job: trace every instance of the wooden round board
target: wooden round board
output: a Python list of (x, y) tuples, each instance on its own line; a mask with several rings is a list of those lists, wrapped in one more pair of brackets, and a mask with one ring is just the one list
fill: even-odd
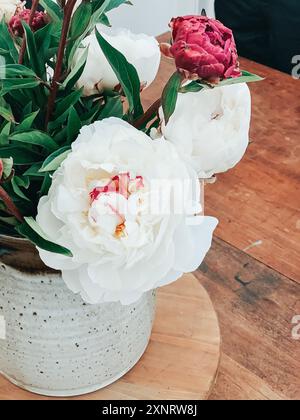
[[(220, 331), (216, 313), (207, 292), (193, 275), (185, 275), (182, 279), (175, 283), (159, 290), (158, 297), (157, 317), (148, 349), (138, 364), (127, 374), (117, 382), (97, 392), (72, 399), (80, 400), (204, 400), (208, 398), (216, 379), (220, 357)], [(6, 379), (0, 377), (0, 400), (29, 400), (52, 399), (48, 397), (38, 396), (22, 390), (9, 383)]]

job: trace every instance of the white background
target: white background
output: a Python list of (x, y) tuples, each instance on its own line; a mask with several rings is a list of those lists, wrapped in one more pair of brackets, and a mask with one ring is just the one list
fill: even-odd
[(213, 15), (214, 5), (214, 0), (131, 0), (134, 6), (123, 5), (116, 9), (110, 13), (110, 19), (113, 26), (120, 27), (126, 27), (136, 33), (144, 33), (155, 36), (165, 32), (168, 30), (168, 23), (172, 17), (183, 15), (200, 13), (203, 8), (207, 9), (207, 14), (211, 16)]

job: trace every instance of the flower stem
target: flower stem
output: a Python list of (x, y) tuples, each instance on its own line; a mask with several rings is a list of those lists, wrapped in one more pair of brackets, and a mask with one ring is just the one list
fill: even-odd
[[(39, 5), (39, 0), (33, 0), (32, 4), (31, 11), (29, 18), (29, 28), (32, 25), (35, 14)], [(24, 34), (19, 56), (19, 64), (22, 64), (23, 62), (26, 49), (26, 37), (24, 32)]]
[(3, 187), (0, 186), (0, 198), (4, 203), (6, 207), (10, 214), (14, 216), (18, 221), (22, 222), (25, 220), (24, 219), (18, 208), (16, 206), (13, 201), (6, 192)]
[(144, 124), (148, 122), (153, 114), (157, 113), (161, 105), (162, 99), (160, 98), (154, 102), (150, 107), (139, 119), (135, 120), (132, 124), (135, 128), (141, 128)]
[(51, 86), (51, 92), (48, 101), (46, 118), (45, 123), (45, 129), (47, 129), (54, 107), (58, 89), (58, 85), (61, 76), (64, 56), (70, 24), (74, 7), (75, 8), (76, 0), (68, 0), (64, 9), (64, 17), (61, 36), (59, 47), (58, 46), (57, 60), (52, 81)]

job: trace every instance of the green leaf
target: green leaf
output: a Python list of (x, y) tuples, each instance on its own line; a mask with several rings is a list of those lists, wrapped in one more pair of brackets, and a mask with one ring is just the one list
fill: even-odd
[(27, 116), (33, 112), (32, 102), (30, 102), (25, 105), (25, 106), (22, 110), (22, 120), (24, 120)]
[[(118, 8), (120, 5), (125, 4), (132, 5), (132, 3), (130, 1), (126, 0), (111, 0), (106, 2), (106, 6), (104, 8), (104, 12), (108, 12), (112, 10), (113, 9)], [(101, 6), (99, 5), (103, 5), (103, 0), (99, 0), (98, 2), (95, 2), (94, 9), (95, 10)]]
[(4, 118), (6, 120), (10, 122), (15, 122), (14, 117), (11, 111), (3, 107), (0, 107), (0, 116)]
[(12, 217), (0, 217), (0, 222), (2, 222), (8, 224), (12, 226), (17, 226), (18, 224), (18, 220), (17, 222), (16, 218)]
[(53, 121), (50, 122), (48, 127), (50, 131), (58, 129), (59, 128), (61, 129), (62, 124), (66, 121), (69, 116), (69, 111), (70, 107), (74, 106), (79, 101), (81, 96), (82, 90), (76, 90), (57, 103)]
[(14, 78), (19, 76), (35, 78), (37, 77), (34, 71), (31, 69), (23, 65), (17, 64), (6, 64), (8, 65), (0, 66), (0, 75), (4, 75), (6, 79), (9, 78)]
[(205, 83), (201, 80), (197, 81), (193, 81), (190, 83), (180, 88), (180, 93), (198, 92), (202, 90), (212, 89), (220, 87), (227, 86), (235, 84), (244, 83), (256, 82), (264, 80), (263, 78), (254, 74), (250, 73), (246, 71), (242, 71), (242, 75), (241, 77), (233, 78), (229, 78), (222, 81), (215, 85), (209, 84), (210, 83)]
[(16, 132), (10, 135), (10, 140), (13, 141), (25, 143), (40, 146), (51, 152), (57, 149), (58, 146), (52, 138), (47, 134), (41, 131), (35, 130), (34, 131)]
[(89, 48), (87, 47), (82, 54), (80, 58), (69, 74), (65, 80), (62, 85), (64, 88), (68, 90), (73, 88), (81, 76), (84, 70), (87, 60)]
[(107, 15), (106, 14), (102, 14), (102, 15), (99, 20), (99, 23), (108, 27), (111, 27), (111, 24)]
[(13, 158), (14, 162), (14, 165), (27, 165), (34, 164), (34, 163), (42, 161), (43, 157), (40, 154), (33, 151), (25, 147), (19, 146), (20, 145), (15, 146), (11, 145), (9, 146), (5, 146), (0, 148), (0, 157), (3, 158)]
[(68, 135), (67, 136), (69, 144), (70, 144), (78, 137), (80, 130), (82, 127), (81, 121), (79, 116), (73, 105), (70, 109), (69, 114), (67, 128), (68, 132), (67, 130)]
[(26, 116), (20, 124), (16, 127), (16, 131), (20, 132), (21, 131), (26, 131), (31, 129), (33, 123), (40, 111), (36, 111)]
[(0, 90), (0, 96), (3, 96), (8, 93), (15, 90), (26, 89), (31, 89), (36, 87), (40, 85), (40, 81), (36, 79), (32, 78), (23, 78), (25, 79), (19, 78), (13, 78), (9, 79), (3, 79), (1, 80), (2, 84), (2, 88)]
[[(14, 84), (18, 85), (18, 88), (14, 89), (12, 89), (5, 97), (6, 101), (14, 107), (14, 112), (18, 112), (21, 115), (23, 115), (23, 111), (27, 106), (28, 105), (34, 101), (35, 102), (34, 98), (32, 94), (31, 89), (19, 89), (19, 84), (18, 83), (20, 80), (23, 84), (23, 80), (27, 80), (25, 79), (13, 79), (17, 82), (13, 82), (11, 78), (8, 80), (12, 81), (12, 85), (14, 86)], [(1, 95), (1, 90), (0, 88), (0, 97)]]
[(10, 62), (11, 59), (10, 52), (0, 47), (0, 56), (4, 57), (6, 62)]
[(23, 176), (34, 177), (42, 177), (45, 175), (38, 172), (41, 168), (42, 164), (40, 163), (35, 163), (28, 169), (23, 173)]
[(242, 71), (242, 75), (241, 77), (233, 78), (226, 79), (220, 82), (216, 87), (221, 86), (226, 86), (234, 84), (256, 82), (264, 80), (263, 78), (259, 76), (246, 71)]
[(133, 3), (129, 0), (112, 0), (109, 5), (105, 10), (105, 12), (107, 12), (115, 8), (118, 8), (120, 5), (125, 4), (130, 5), (128, 6), (133, 6)]
[(91, 24), (94, 25), (99, 22), (101, 15), (106, 12), (110, 10), (115, 7), (112, 7), (113, 3), (115, 3), (116, 0), (104, 0), (106, 1), (101, 0), (99, 1), (94, 3), (93, 8), (93, 13), (91, 21)]
[[(9, 136), (12, 124), (11, 122), (7, 122), (9, 123), (5, 124), (1, 131), (0, 136), (0, 144), (1, 146), (10, 144), (9, 143)], [(1, 149), (0, 151), (1, 153)]]
[(181, 87), (179, 91), (181, 93), (196, 93), (204, 89), (205, 89), (205, 87), (199, 83), (195, 81), (192, 81), (192, 82), (186, 85)]
[(99, 9), (103, 4), (105, 0), (94, 0), (92, 3), (92, 7), (93, 13)]
[(24, 199), (26, 201), (30, 201), (30, 200), (23, 192), (20, 187), (21, 186), (19, 180), (20, 182), (20, 178), (19, 178), (15, 176), (12, 180), (12, 182), (11, 182), (13, 190), (16, 195), (22, 199)]
[(63, 99), (56, 103), (56, 105), (54, 117), (57, 118), (69, 110), (70, 107), (75, 105), (80, 99), (82, 94), (82, 89), (73, 92), (67, 96)]
[(92, 15), (92, 3), (86, 2), (82, 2), (78, 8), (76, 10), (72, 18), (69, 36), (72, 39), (76, 39), (78, 38), (84, 33), (88, 26)]
[(138, 74), (134, 66), (127, 61), (123, 54), (122, 54), (108, 43), (96, 29), (96, 35), (99, 45), (107, 59), (118, 79), (127, 98), (129, 106), (129, 113), (135, 118), (137, 118), (143, 114), (143, 108), (141, 102), (140, 94), (140, 90), (141, 86)]
[[(13, 169), (13, 159), (11, 158), (4, 158), (6, 159), (2, 159), (3, 167), (3, 177), (4, 179), (8, 178), (11, 174)], [(0, 150), (0, 154), (1, 156), (1, 152)]]
[(47, 13), (51, 18), (54, 22), (58, 22), (62, 21), (63, 17), (63, 11), (57, 3), (51, 0), (40, 0), (40, 3), (47, 12)]
[(33, 69), (38, 76), (42, 77), (45, 71), (45, 66), (43, 66), (39, 59), (39, 54), (38, 56), (37, 48), (34, 37), (33, 33), (28, 25), (23, 21), (22, 24), (25, 32), (26, 42), (26, 48), (28, 56), (29, 59)]
[(108, 97), (105, 105), (100, 114), (98, 119), (102, 120), (103, 119), (110, 117), (114, 117), (121, 118), (123, 117), (123, 105), (121, 100), (119, 96), (115, 97)]
[(178, 72), (175, 72), (171, 77), (164, 89), (162, 96), (162, 106), (164, 114), (165, 122), (167, 124), (170, 118), (174, 112), (175, 111), (178, 95), (181, 85), (183, 79), (182, 75)]
[(51, 242), (47, 236), (42, 230), (35, 220), (31, 217), (26, 217), (23, 224), (16, 227), (17, 232), (24, 237), (28, 239), (32, 242), (38, 247), (44, 250), (54, 253), (60, 254), (66, 256), (73, 257), (72, 253), (66, 248), (52, 242)]
[(49, 173), (45, 173), (47, 174), (44, 174), (44, 178), (42, 183), (41, 188), (39, 192), (39, 196), (41, 197), (48, 194), (50, 188), (52, 183), (52, 179)]
[(3, 17), (0, 23), (0, 44), (2, 49), (6, 50), (14, 63), (18, 63), (19, 55), (19, 53), (16, 47), (12, 37), (8, 29), (8, 26), (5, 21), (4, 17)]
[[(51, 52), (53, 43), (56, 46), (55, 51), (57, 51), (57, 47), (59, 42), (58, 38), (57, 41), (53, 35), (54, 29), (56, 25), (51, 22), (51, 24), (49, 24), (34, 33), (34, 37), (37, 48), (39, 58), (41, 62), (45, 63), (51, 59), (55, 54)], [(43, 77), (44, 81), (46, 76), (44, 73)], [(61, 33), (61, 25), (59, 25), (60, 31)], [(44, 67), (45, 71), (46, 73), (46, 67)]]
[(81, 121), (82, 126), (87, 125), (88, 125), (99, 119), (98, 117), (102, 108), (100, 101), (96, 101), (92, 107), (86, 112), (80, 115)]
[(67, 128), (65, 125), (62, 129), (62, 127), (58, 128), (58, 130), (54, 135), (53, 133), (53, 137), (57, 144), (62, 145), (65, 143), (67, 136)]
[(69, 146), (66, 146), (61, 148), (53, 153), (44, 161), (42, 166), (39, 172), (52, 172), (57, 170), (66, 158), (70, 152), (71, 151)]
[(15, 176), (16, 181), (19, 186), (24, 188), (27, 189), (29, 188), (30, 184), (30, 180), (28, 176), (25, 176), (24, 174), (21, 176)]
[(72, 67), (72, 63), (74, 56), (75, 53), (79, 47), (83, 39), (90, 33), (91, 33), (95, 26), (99, 21), (102, 15), (105, 11), (105, 10), (113, 0), (99, 0), (97, 3), (95, 0), (92, 4), (93, 8), (93, 13), (91, 17), (90, 22), (88, 26), (81, 36), (77, 38), (73, 44), (71, 50), (70, 48), (70, 51), (68, 47), (66, 57), (67, 55), (68, 67), (70, 68)]

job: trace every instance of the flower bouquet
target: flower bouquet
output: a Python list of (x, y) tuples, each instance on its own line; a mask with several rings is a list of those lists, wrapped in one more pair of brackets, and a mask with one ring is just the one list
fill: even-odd
[[(200, 203), (201, 189), (199, 179), (208, 179), (235, 166), (241, 159), (248, 145), (251, 108), (250, 94), (246, 83), (261, 79), (240, 69), (232, 31), (217, 21), (203, 15), (176, 18), (171, 21), (172, 42), (161, 45), (152, 37), (110, 27), (108, 12), (127, 0), (60, 1), (34, 0), (30, 9), (14, 0), (0, 1), (0, 184), (0, 287), (2, 291), (0, 301), (7, 323), (7, 339), (0, 343), (0, 371), (19, 385), (47, 395), (73, 395), (97, 389), (114, 381), (134, 365), (147, 346), (154, 313), (154, 290), (198, 268), (210, 247), (217, 220), (204, 215)], [(161, 97), (147, 110), (143, 109), (141, 94), (155, 80), (160, 64), (161, 52), (174, 60), (174, 73), (162, 91)]]

